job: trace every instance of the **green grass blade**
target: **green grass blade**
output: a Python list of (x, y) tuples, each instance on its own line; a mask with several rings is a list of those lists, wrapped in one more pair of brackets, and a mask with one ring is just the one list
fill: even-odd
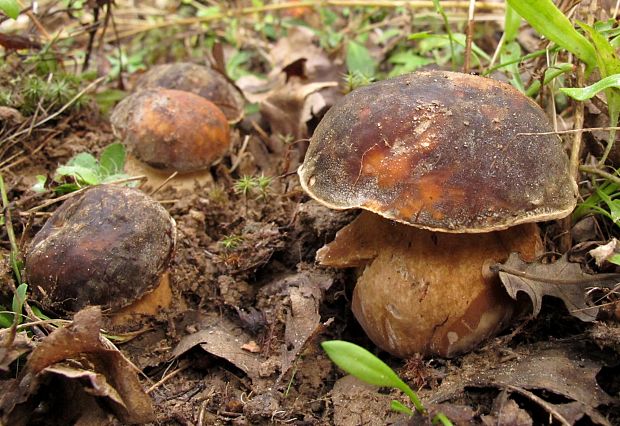
[(398, 376), (390, 367), (374, 355), (365, 349), (359, 346), (349, 342), (337, 340), (323, 342), (321, 345), (331, 360), (344, 371), (365, 382), (376, 386), (397, 388), (405, 393), (411, 400), (418, 412), (425, 413), (425, 410), (418, 397)]
[(589, 86), (582, 88), (562, 88), (559, 90), (574, 99), (580, 101), (584, 101), (590, 99), (600, 92), (606, 90), (604, 89), (613, 88), (620, 89), (620, 74), (613, 74)]
[(568, 51), (571, 52), (586, 64), (589, 71), (597, 65), (596, 54), (594, 47), (585, 37), (576, 31), (571, 23), (568, 19), (554, 4), (551, 0), (507, 0), (508, 4), (538, 32), (547, 38)]
[(23, 306), (26, 300), (27, 284), (20, 284), (17, 288), (12, 301), (12, 309), (14, 313), (15, 317), (14, 324), (21, 324), (23, 320), (22, 315)]
[(506, 43), (514, 41), (516, 39), (521, 22), (521, 17), (513, 8), (506, 4), (504, 24), (504, 42)]
[(403, 404), (399, 401), (395, 400), (391, 400), (390, 408), (394, 411), (398, 412), (411, 416), (413, 415), (413, 411), (408, 407)]
[[(553, 80), (559, 76), (566, 73), (573, 71), (573, 65), (569, 63), (556, 63), (553, 67), (549, 67), (545, 72), (543, 79), (544, 84), (546, 85)], [(533, 81), (526, 91), (526, 95), (532, 97), (536, 95), (539, 91), (542, 83), (538, 79)]]

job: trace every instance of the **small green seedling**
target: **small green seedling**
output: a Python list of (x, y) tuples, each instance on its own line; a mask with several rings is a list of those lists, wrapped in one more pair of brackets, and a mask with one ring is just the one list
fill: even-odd
[(265, 198), (268, 194), (271, 183), (273, 179), (272, 177), (265, 176), (261, 174), (260, 176), (249, 176), (245, 175), (236, 181), (233, 186), (234, 190), (237, 194), (241, 194), (245, 199), (248, 195), (256, 193), (259, 198)]
[(38, 192), (43, 192), (47, 185), (57, 194), (64, 194), (75, 191), (83, 187), (112, 182), (130, 177), (124, 173), (125, 158), (126, 156), (124, 146), (119, 143), (113, 143), (102, 150), (98, 161), (91, 153), (81, 153), (74, 156), (64, 165), (58, 167), (52, 182), (48, 185), (46, 177), (41, 175), (37, 176), (37, 182), (32, 189)]
[[(414, 406), (415, 410), (420, 414), (427, 415), (427, 411), (417, 395), (390, 367), (377, 357), (365, 349), (359, 346), (349, 342), (337, 340), (323, 342), (321, 345), (329, 357), (336, 365), (349, 374), (369, 384), (382, 387), (387, 387), (399, 389), (407, 395)], [(398, 401), (393, 400), (390, 407), (395, 411), (401, 412), (410, 416), (413, 415), (413, 411), (408, 407)], [(433, 419), (433, 424), (452, 425), (451, 421), (443, 414), (438, 412)]]
[(220, 243), (225, 250), (233, 250), (237, 247), (243, 242), (243, 237), (239, 235), (228, 235), (223, 238), (220, 242)]
[(4, 307), (0, 306), (0, 328), (7, 328), (12, 326), (21, 324), (23, 320), (22, 310), (26, 300), (26, 295), (28, 287), (27, 284), (22, 284), (17, 287), (12, 300), (11, 311), (7, 311)]

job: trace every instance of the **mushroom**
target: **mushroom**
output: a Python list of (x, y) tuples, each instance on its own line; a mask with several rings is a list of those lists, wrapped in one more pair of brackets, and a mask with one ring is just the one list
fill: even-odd
[(178, 172), (179, 176), (175, 178), (177, 187), (193, 187), (195, 181), (202, 183), (211, 181), (211, 176), (208, 172), (209, 167), (226, 153), (230, 144), (230, 134), (228, 122), (220, 109), (211, 102), (200, 96), (186, 91), (162, 89), (150, 89), (134, 93), (121, 101), (115, 108), (111, 116), (111, 120), (115, 133), (124, 141), (129, 153), (126, 165), (126, 171), (131, 174), (145, 174), (150, 185), (158, 186), (174, 172)]
[(333, 209), (366, 209), (353, 223), (338, 232), (335, 240), (317, 252), (317, 261), (326, 266), (363, 268), (353, 295), (352, 310), (363, 328), (377, 346), (397, 356), (406, 357), (412, 354), (451, 356), (468, 351), (503, 328), (510, 320), (515, 307), (488, 265), (505, 260), (511, 252), (520, 252), (525, 261), (534, 258), (542, 250), (538, 229), (534, 223), (568, 216), (576, 204), (576, 186), (568, 171), (568, 159), (557, 136), (550, 134), (530, 135), (552, 131), (544, 113), (536, 103), (508, 85), (490, 79), (459, 73), (435, 71), (414, 73), (371, 84), (354, 91), (329, 110), (314, 133), (303, 164), (298, 171), (302, 187), (312, 198)]
[(230, 123), (237, 123), (243, 118), (245, 101), (240, 91), (221, 73), (209, 67), (191, 63), (185, 63), (181, 62), (154, 66), (141, 76), (136, 84), (135, 90), (162, 88), (186, 91), (194, 93), (212, 102), (220, 108)]
[(176, 229), (175, 222), (162, 206), (139, 190), (120, 186), (102, 185), (87, 189), (71, 198), (58, 208), (32, 240), (25, 256), (26, 277), (35, 295), (45, 307), (73, 312), (89, 305), (100, 305), (114, 313), (147, 313), (154, 314), (159, 306), (169, 304), (171, 297), (167, 271), (174, 252)]

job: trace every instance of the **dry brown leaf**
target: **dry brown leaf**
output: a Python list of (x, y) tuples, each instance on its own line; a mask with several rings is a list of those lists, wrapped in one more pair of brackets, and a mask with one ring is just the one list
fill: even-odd
[(552, 264), (532, 263), (523, 262), (516, 253), (512, 253), (506, 263), (494, 266), (499, 272), (500, 278), (509, 295), (515, 300), (519, 292), (525, 292), (531, 300), (533, 305), (533, 315), (537, 316), (541, 309), (543, 296), (551, 296), (559, 298), (563, 301), (570, 314), (586, 322), (590, 322), (596, 319), (599, 308), (588, 304), (586, 297), (587, 287), (598, 287), (613, 288), (620, 280), (620, 274), (605, 274), (591, 275), (583, 272), (579, 264), (568, 262), (565, 255)]
[(265, 360), (257, 353), (252, 353), (247, 351), (242, 348), (243, 343), (251, 340), (251, 336), (239, 327), (223, 317), (218, 323), (212, 324), (197, 332), (183, 337), (171, 354), (175, 359), (195, 346), (199, 346), (205, 351), (229, 362), (247, 374), (250, 379), (255, 380), (260, 377), (260, 372), (263, 371), (262, 365)]
[(12, 342), (8, 345), (5, 343), (11, 329), (5, 329), (0, 332), (0, 371), (8, 371), (11, 364), (24, 354), (31, 350), (33, 346), (32, 341), (28, 336), (26, 332), (21, 332), (16, 334)]
[[(27, 424), (34, 413), (33, 407), (40, 403), (39, 399), (50, 400), (56, 411), (62, 411), (75, 405), (74, 397), (76, 392), (80, 393), (85, 400), (94, 396), (105, 400), (114, 414), (124, 423), (144, 423), (152, 420), (154, 416), (151, 400), (141, 387), (134, 367), (119, 351), (102, 341), (99, 332), (102, 320), (100, 308), (90, 307), (77, 313), (72, 323), (67, 326), (56, 330), (43, 340), (33, 351), (18, 378), (0, 398), (0, 419), (7, 424)], [(63, 385), (72, 388), (73, 392), (46, 394), (39, 394), (47, 383), (52, 382), (54, 377), (58, 378)], [(79, 418), (87, 414), (87, 403), (73, 414)]]
[[(497, 354), (488, 351), (486, 359), (478, 353), (465, 356), (459, 369), (446, 377), (438, 388), (434, 390), (431, 401), (462, 401), (466, 393), (471, 392), (479, 398), (479, 394), (483, 389), (494, 388), (506, 392), (507, 396), (517, 396), (520, 404), (534, 420), (534, 424), (542, 424), (541, 419), (547, 420), (552, 416), (555, 424), (575, 424), (579, 419), (584, 424), (611, 425), (598, 408), (617, 404), (617, 400), (605, 392), (597, 382), (597, 377), (604, 363), (602, 353), (573, 343), (549, 342), (519, 348), (511, 359), (498, 362)], [(489, 414), (496, 419), (502, 418), (502, 409), (505, 405), (501, 400)], [(515, 417), (523, 417), (518, 413), (513, 413)], [(589, 423), (584, 417), (589, 418)]]
[(597, 265), (598, 266), (602, 266), (610, 258), (616, 253), (616, 249), (618, 242), (617, 238), (612, 238), (608, 243), (599, 246), (589, 251), (588, 254), (593, 257)]

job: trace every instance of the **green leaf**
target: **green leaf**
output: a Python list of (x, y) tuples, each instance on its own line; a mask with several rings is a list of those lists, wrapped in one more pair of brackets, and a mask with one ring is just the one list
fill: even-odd
[(620, 254), (616, 253), (617, 254), (614, 254), (608, 258), (607, 259), (608, 262), (618, 265), (620, 265)]
[[(13, 322), (13, 315), (4, 312), (0, 312), (0, 328), (8, 328), (12, 326)], [(0, 310), (6, 310), (1, 306), (0, 306)]]
[(0, 11), (7, 15), (10, 18), (15, 20), (19, 16), (20, 10), (18, 2), (15, 0), (0, 0)]
[[(561, 75), (573, 71), (573, 64), (567, 63), (557, 63), (547, 69), (546, 69), (543, 77), (543, 81), (545, 85), (552, 81), (554, 79)], [(541, 85), (540, 79), (535, 79), (532, 83), (528, 88), (525, 93), (526, 95), (531, 97), (535, 96), (539, 92)]]
[(120, 143), (112, 143), (103, 149), (100, 155), (99, 164), (102, 174), (109, 175), (123, 173), (126, 158), (125, 147)]
[(519, 61), (515, 61), (521, 57), (521, 47), (519, 43), (514, 41), (507, 41), (503, 47), (500, 56), (500, 62), (511, 62), (511, 64), (506, 67), (506, 72), (507, 71), (511, 80), (511, 84), (521, 92), (525, 92), (525, 88), (521, 78), (519, 67)]
[(620, 74), (613, 74), (589, 86), (582, 88), (562, 88), (559, 90), (574, 99), (580, 101), (584, 101), (590, 99), (603, 90), (610, 88), (620, 89)]
[(514, 41), (516, 39), (521, 22), (521, 17), (513, 8), (506, 4), (504, 23), (504, 42), (506, 43)]
[(574, 54), (587, 65), (588, 70), (592, 69), (597, 65), (595, 49), (592, 44), (582, 35), (576, 31), (571, 23), (568, 19), (554, 4), (551, 0), (507, 0), (507, 3), (538, 32), (561, 47)]
[(94, 170), (98, 170), (99, 166), (98, 162), (94, 156), (89, 153), (84, 152), (76, 155), (71, 158), (66, 164), (66, 166), (77, 166)]
[(432, 60), (416, 54), (410, 51), (405, 51), (392, 54), (387, 61), (395, 65), (387, 76), (391, 77), (414, 71), (423, 66), (433, 62)]
[(346, 64), (350, 73), (359, 73), (367, 77), (375, 76), (376, 64), (369, 51), (361, 44), (352, 40), (347, 43)]
[(384, 387), (392, 387), (401, 390), (408, 396), (415, 406), (417, 411), (421, 413), (426, 412), (418, 397), (411, 389), (408, 385), (404, 383), (390, 367), (374, 355), (365, 349), (359, 346), (349, 342), (337, 340), (323, 342), (321, 345), (331, 360), (339, 367), (346, 372), (363, 381), (372, 385)]
[(15, 316), (15, 321), (17, 324), (21, 324), (23, 320), (22, 316), (22, 312), (23, 306), (26, 300), (26, 293), (28, 288), (27, 284), (20, 284), (17, 288), (12, 301), (12, 310)]
[(75, 178), (79, 184), (86, 185), (95, 185), (100, 183), (101, 179), (97, 172), (90, 168), (79, 166), (71, 166), (67, 165), (65, 166), (61, 166), (57, 168), (56, 172), (58, 176), (70, 176)]
[(36, 175), (35, 180), (36, 178), (36, 183), (30, 188), (35, 192), (36, 192), (40, 193), (45, 191), (45, 184), (47, 180), (47, 177), (43, 175)]
[(392, 410), (398, 412), (411, 416), (413, 415), (413, 413), (411, 409), (403, 404), (399, 401), (395, 400), (392, 400), (390, 406)]

